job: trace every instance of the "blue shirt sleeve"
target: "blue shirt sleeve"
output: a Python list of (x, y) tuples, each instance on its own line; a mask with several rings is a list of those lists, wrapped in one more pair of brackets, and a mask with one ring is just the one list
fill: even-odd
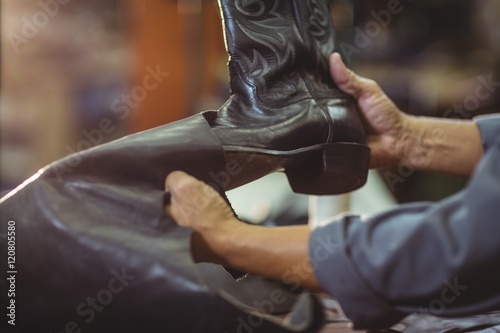
[(355, 328), (374, 328), (391, 326), (410, 313), (425, 313), (447, 317), (471, 315), (500, 309), (500, 116), (476, 119), (484, 145), (484, 155), (468, 185), (464, 190), (451, 197), (437, 203), (407, 204), (364, 220), (356, 216), (345, 216), (330, 224), (314, 230), (311, 235), (309, 247), (311, 263), (317, 278), (322, 287), (338, 300), (347, 316), (352, 320)]
[(493, 144), (495, 140), (499, 137), (500, 133), (500, 117), (497, 113), (492, 115), (489, 115), (477, 117), (475, 119), (481, 133), (482, 140), (484, 151), (487, 151)]

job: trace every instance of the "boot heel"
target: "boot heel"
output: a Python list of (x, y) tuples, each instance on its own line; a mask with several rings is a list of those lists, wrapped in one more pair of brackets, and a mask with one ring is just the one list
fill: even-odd
[(365, 184), (367, 177), (370, 155), (370, 148), (364, 144), (350, 143), (332, 143), (325, 146), (323, 150), (314, 153), (296, 163), (290, 165), (285, 167), (285, 173), (294, 192), (306, 194), (325, 195), (339, 194), (349, 192), (359, 188)]

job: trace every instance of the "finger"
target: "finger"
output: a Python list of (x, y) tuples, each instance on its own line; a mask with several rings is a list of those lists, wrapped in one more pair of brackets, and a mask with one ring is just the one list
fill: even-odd
[(354, 96), (357, 90), (356, 85), (356, 79), (348, 69), (343, 62), (341, 58), (339, 53), (335, 52), (330, 56), (330, 73), (332, 78), (338, 87), (343, 91)]
[(170, 204), (165, 207), (166, 214), (173, 218), (174, 221), (181, 226), (189, 227), (192, 216), (195, 211), (189, 201), (194, 197), (190, 193), (196, 191), (192, 189), (195, 188), (197, 180), (193, 177), (181, 171), (174, 171), (167, 176), (165, 180), (165, 185), (166, 191), (169, 191), (171, 197)]
[(362, 78), (346, 67), (341, 58), (340, 53), (334, 52), (330, 57), (330, 73), (332, 78), (337, 86), (343, 91), (353, 96), (358, 100), (367, 90), (367, 79)]
[(165, 189), (170, 192), (172, 197), (172, 201), (181, 199), (181, 200), (191, 195), (199, 185), (200, 182), (198, 180), (184, 172), (180, 171), (173, 171), (166, 177), (165, 184)]
[(192, 218), (211, 205), (211, 203), (218, 194), (210, 187), (201, 181), (181, 171), (174, 171), (166, 177), (165, 184), (166, 190), (171, 192), (171, 205), (165, 211), (176, 220), (178, 224), (186, 226), (192, 224)]
[(187, 174), (181, 171), (174, 171), (167, 175), (167, 176), (165, 180), (165, 189), (168, 191), (172, 192), (172, 191), (176, 186), (180, 179), (181, 179)]
[(177, 216), (176, 212), (182, 208), (196, 206), (195, 202), (198, 201), (204, 184), (193, 177), (181, 171), (175, 171), (166, 176), (165, 185), (166, 190), (170, 192), (171, 198), (170, 202), (171, 206), (170, 213)]

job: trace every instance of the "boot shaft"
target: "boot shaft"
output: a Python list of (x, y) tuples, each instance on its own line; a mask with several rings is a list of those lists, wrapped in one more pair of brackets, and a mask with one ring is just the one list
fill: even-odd
[(229, 63), (231, 94), (239, 94), (241, 99), (248, 99), (248, 103), (253, 104), (255, 98), (264, 102), (274, 104), (287, 102), (292, 103), (310, 96), (304, 96), (304, 92), (308, 90), (304, 79), (313, 82), (317, 91), (317, 84), (328, 89), (330, 98), (333, 84), (328, 74), (328, 57), (334, 50), (334, 34), (327, 0), (219, 0), (222, 16), (227, 50), (229, 55)]
[[(356, 107), (354, 99), (337, 88), (330, 77), (328, 58), (335, 48), (333, 28), (328, 0), (219, 0), (224, 23), (227, 50), (229, 54), (229, 67), (231, 94), (230, 98), (218, 111), (218, 116), (214, 123), (218, 128), (217, 136), (224, 142), (237, 145), (286, 151), (295, 149), (299, 145), (307, 146), (335, 142), (348, 142), (365, 143), (365, 134)], [(292, 137), (286, 133), (293, 133)]]

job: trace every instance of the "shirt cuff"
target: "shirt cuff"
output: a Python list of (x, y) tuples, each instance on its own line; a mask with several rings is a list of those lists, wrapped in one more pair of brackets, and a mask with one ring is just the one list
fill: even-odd
[(492, 146), (495, 141), (499, 136), (500, 130), (500, 114), (493, 114), (491, 115), (480, 116), (474, 118), (479, 129), (481, 134), (483, 146), (484, 151), (486, 151)]
[(309, 254), (314, 273), (318, 281), (324, 290), (337, 299), (346, 315), (353, 323), (355, 329), (384, 328), (390, 327), (401, 320), (407, 315), (393, 308), (371, 290), (357, 271), (349, 256), (349, 251), (345, 241), (348, 229), (350, 224), (361, 223), (359, 216), (344, 216), (343, 218), (325, 226), (316, 228), (311, 235), (309, 245)]

